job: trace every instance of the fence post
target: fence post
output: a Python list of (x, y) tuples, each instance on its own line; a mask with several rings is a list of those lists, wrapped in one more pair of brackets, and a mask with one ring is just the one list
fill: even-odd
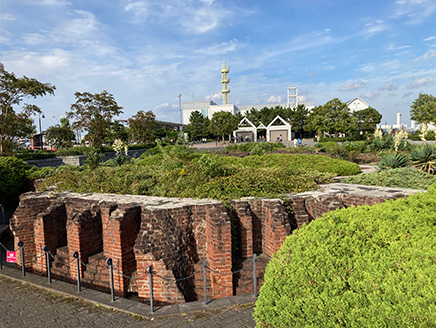
[(46, 263), (47, 271), (48, 283), (51, 283), (51, 272), (50, 261), (49, 252), (49, 248), (46, 244), (43, 248), (44, 253), (45, 251), (46, 257)]
[(257, 297), (257, 281), (256, 266), (257, 256), (254, 252), (253, 257), (253, 281), (254, 293), (254, 297)]
[(24, 250), (24, 243), (21, 241), (20, 240), (17, 244), (18, 247), (20, 247), (21, 253), (22, 269), (22, 276), (25, 276), (25, 267)]
[(76, 260), (77, 272), (77, 282), (78, 292), (82, 291), (81, 290), (80, 270), (80, 263), (79, 254), (76, 250), (72, 255)]
[(207, 305), (207, 285), (206, 268), (206, 264), (207, 264), (206, 260), (203, 260), (203, 281), (204, 299), (204, 304)]
[(147, 270), (149, 274), (149, 281), (150, 299), (150, 312), (152, 313), (154, 312), (153, 295), (153, 284), (152, 269), (150, 265), (149, 267), (148, 265)]
[(111, 293), (111, 299), (113, 303), (115, 301), (114, 288), (113, 267), (113, 262), (111, 258), (109, 258), (106, 260), (106, 264), (110, 267), (110, 275)]

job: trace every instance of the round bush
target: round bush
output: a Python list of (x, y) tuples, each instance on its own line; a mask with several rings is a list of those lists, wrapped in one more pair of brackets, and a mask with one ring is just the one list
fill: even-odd
[(428, 192), (411, 196), (406, 199), (386, 202), (372, 207), (364, 206), (331, 212), (298, 230), (288, 238), (276, 255), (268, 264), (263, 285), (255, 309), (255, 318), (260, 327), (435, 327), (436, 309), (436, 188), (434, 184)]

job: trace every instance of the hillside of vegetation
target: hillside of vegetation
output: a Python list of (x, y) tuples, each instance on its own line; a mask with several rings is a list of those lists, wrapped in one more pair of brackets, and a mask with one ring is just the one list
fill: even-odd
[(148, 151), (137, 160), (130, 160), (125, 162), (115, 159), (103, 164), (90, 162), (82, 167), (60, 167), (47, 176), (43, 187), (55, 186), (58, 191), (113, 193), (173, 197), (184, 197), (230, 199), (250, 196), (259, 197), (278, 197), (286, 193), (299, 192), (316, 189), (319, 184), (329, 183), (332, 177), (339, 175), (351, 175), (360, 173), (360, 168), (356, 164), (319, 155), (291, 154), (269, 154), (248, 156), (241, 158), (202, 153), (196, 152), (183, 146), (176, 145), (163, 147), (159, 146)]

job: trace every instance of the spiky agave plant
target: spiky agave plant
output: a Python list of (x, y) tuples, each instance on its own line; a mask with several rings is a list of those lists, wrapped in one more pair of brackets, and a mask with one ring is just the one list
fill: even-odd
[(429, 174), (435, 173), (436, 169), (436, 147), (428, 144), (422, 146), (414, 149), (410, 154), (411, 160), (413, 164), (411, 165), (414, 167)]
[(380, 170), (404, 167), (407, 165), (407, 160), (408, 160), (407, 156), (401, 153), (394, 153), (384, 156), (382, 159), (377, 165)]

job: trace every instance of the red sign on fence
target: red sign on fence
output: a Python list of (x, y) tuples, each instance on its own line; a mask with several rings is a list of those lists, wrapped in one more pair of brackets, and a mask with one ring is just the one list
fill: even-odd
[(7, 251), (7, 262), (14, 263), (16, 263), (16, 252), (14, 251)]

